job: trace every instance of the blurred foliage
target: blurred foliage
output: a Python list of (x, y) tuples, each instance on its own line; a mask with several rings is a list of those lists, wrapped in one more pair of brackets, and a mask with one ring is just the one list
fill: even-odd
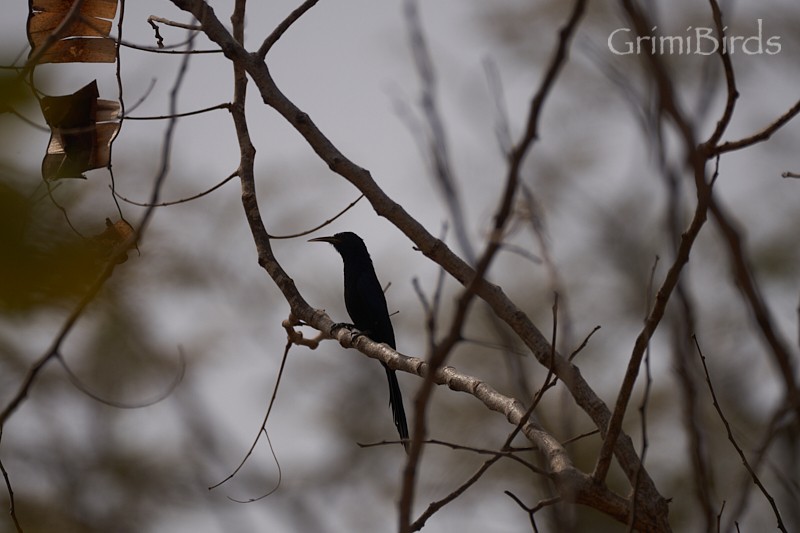
[[(204, 416), (195, 388), (175, 382), (186, 370), (173, 347), (166, 352), (154, 339), (152, 321), (145, 315), (135, 292), (141, 282), (141, 261), (135, 260), (118, 267), (72, 332), (59, 355), (70, 370), (66, 373), (55, 359), (40, 373), (29, 397), (5, 425), (0, 443), (0, 455), (14, 492), (16, 514), (26, 533), (142, 532), (194, 499), (207, 497), (206, 480), (197, 474), (216, 451), (215, 437), (196, 421)], [(104, 219), (100, 209), (77, 208), (73, 191), (63, 194), (59, 185), (46, 185), (34, 170), (21, 168), (5, 151), (0, 166), (0, 401), (4, 408), (39, 354), (52, 339), (67, 313), (95, 282), (119, 239), (118, 228)], [(0, 138), (9, 138), (27, 126), (15, 116), (20, 109), (37, 108), (26, 86), (10, 75), (0, 79)], [(193, 269), (191, 262), (174, 257), (170, 268), (187, 273)], [(14, 530), (7, 514), (0, 523), (0, 531)], [(187, 451), (193, 441), (201, 439), (207, 444), (200, 450)], [(3, 488), (0, 506), (9, 509), (8, 492)], [(103, 182), (79, 181), (85, 187), (104, 187)], [(193, 288), (199, 280), (198, 276), (185, 275)], [(43, 145), (30, 147), (31, 152), (45, 154)], [(152, 404), (159, 397), (169, 397), (171, 401)], [(213, 505), (205, 509), (213, 517)]]
[[(0, 184), (0, 248), (4, 251), (0, 261), (0, 276), (4, 280), (0, 289), (0, 306), (7, 312), (30, 312), (54, 305), (83, 294), (87, 288), (98, 276), (106, 256), (91, 241), (74, 234), (66, 225), (58, 209), (50, 202), (24, 195), (13, 185), (11, 179), (5, 179)], [(6, 168), (0, 171), (8, 178), (12, 171)]]
[[(9, 313), (30, 312), (54, 305), (83, 294), (90, 283), (96, 279), (105, 258), (102, 250), (95, 241), (81, 237), (72, 228), (63, 209), (50, 195), (46, 185), (39, 179), (18, 168), (10, 161), (0, 161), (0, 281), (0, 309)], [(14, 78), (8, 77), (0, 81), (0, 109), (9, 113), (26, 104), (25, 86)], [(3, 124), (7, 128), (8, 121), (3, 119)]]

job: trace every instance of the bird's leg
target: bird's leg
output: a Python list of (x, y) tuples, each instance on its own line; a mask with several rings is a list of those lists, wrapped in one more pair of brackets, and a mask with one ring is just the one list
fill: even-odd
[(330, 331), (331, 337), (335, 337), (334, 335), (334, 331), (341, 328), (344, 328), (351, 332), (353, 341), (361, 336), (368, 336), (368, 332), (359, 330), (355, 325), (350, 323), (341, 322), (339, 323), (335, 323), (331, 326)]
[(333, 324), (330, 329), (329, 333), (333, 336), (334, 331), (338, 329), (343, 328), (347, 329), (350, 331), (358, 331), (354, 324), (343, 322), (339, 322)]

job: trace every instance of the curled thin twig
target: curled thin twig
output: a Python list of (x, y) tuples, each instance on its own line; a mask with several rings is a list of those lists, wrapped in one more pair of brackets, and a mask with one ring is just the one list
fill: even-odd
[(181, 382), (185, 374), (186, 366), (186, 362), (183, 350), (179, 347), (178, 354), (178, 371), (172, 380), (167, 386), (164, 391), (155, 395), (154, 397), (136, 402), (123, 402), (102, 397), (101, 395), (90, 390), (89, 386), (82, 382), (78, 376), (74, 373), (64, 359), (60, 352), (56, 352), (56, 358), (64, 370), (71, 384), (82, 393), (94, 400), (102, 404), (121, 409), (138, 409), (148, 407), (157, 404), (170, 396)]

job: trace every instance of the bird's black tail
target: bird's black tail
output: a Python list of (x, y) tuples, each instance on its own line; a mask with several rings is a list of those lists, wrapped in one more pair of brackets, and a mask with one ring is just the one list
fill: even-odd
[(389, 399), (395, 425), (398, 431), (400, 438), (403, 439), (403, 444), (407, 453), (409, 448), (409, 435), (406, 417), (404, 409), (401, 390), (394, 370), (383, 364), (386, 371), (389, 387)]

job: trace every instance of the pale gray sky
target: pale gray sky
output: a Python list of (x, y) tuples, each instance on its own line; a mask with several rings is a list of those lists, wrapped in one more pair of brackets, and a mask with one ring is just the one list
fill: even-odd
[[(293, 348), (269, 428), (283, 471), (283, 486), (276, 496), (246, 506), (224, 501), (227, 496), (247, 499), (270, 488), (274, 467), (263, 445), (251, 459), (251, 472), (210, 493), (205, 489), (237, 465), (256, 432), (274, 382), (285, 338), (280, 325), (289, 308), (257, 263), (234, 181), (200, 201), (158, 210), (142, 249), (124, 268), (135, 268), (137, 306), (160, 349), (173, 352), (182, 345), (189, 361), (185, 386), (201, 393), (209, 429), (221, 442), (219, 461), (196, 473), (196, 489), (164, 517), (153, 532), (276, 531), (394, 531), (403, 454), (395, 449), (354, 451), (335, 414), (351, 407), (335, 389), (354, 384), (355, 377), (378, 377), (378, 364), (327, 343), (315, 351)], [(620, 60), (605, 48), (607, 34), (621, 24), (614, 11), (598, 10), (576, 38), (571, 59), (545, 109), (540, 142), (534, 147), (525, 178), (543, 203), (550, 244), (570, 292), (575, 336), (583, 337), (598, 322), (604, 326), (584, 367), (606, 399), (612, 399), (623, 371), (603, 373), (627, 357), (639, 322), (614, 317), (630, 311), (631, 299), (621, 294), (597, 228), (613, 218), (635, 240), (652, 241), (652, 253), (664, 253), (660, 222), (663, 188), (626, 101), (601, 72), (601, 64)], [(278, 85), (348, 157), (369, 170), (383, 189), (436, 235), (448, 215), (395, 103), (416, 106), (419, 84), (413, 68), (400, 1), (322, 0), (281, 39), (267, 59)], [(498, 66), (513, 135), (518, 135), (544, 59), (548, 57), (563, 16), (554, 17), (552, 3), (542, 2), (540, 17), (502, 42), (491, 30), (531, 2), (420, 1), (422, 18), (440, 83), (438, 96), (474, 245), (481, 247), (505, 171), (494, 131), (496, 116), (482, 63), (489, 58)], [(261, 103), (250, 83), (249, 121), (255, 145), (261, 206), (269, 232), (294, 233), (327, 219), (357, 196), (356, 190), (321, 164), (300, 136)], [(753, 238), (767, 239), (797, 219), (800, 184), (779, 178), (782, 171), (800, 171), (796, 148), (800, 126), (791, 123), (769, 146), (723, 158), (719, 190)], [(761, 17), (765, 34), (781, 36), (782, 54), (733, 57), (740, 76), (740, 109), (726, 139), (753, 133), (790, 107), (796, 99), (798, 43), (788, 16), (773, 4), (737, 1), (737, 30), (749, 36)], [(399, 350), (412, 356), (425, 354), (424, 323), (410, 280), (416, 276), (431, 291), (438, 271), (364, 201), (322, 234), (357, 228), (370, 248), (381, 280), (393, 284), (387, 296), (395, 316)], [(164, 201), (186, 197), (212, 186), (236, 169), (238, 150), (227, 111), (181, 119), (172, 156), (172, 172), (161, 194)], [(330, 247), (299, 240), (275, 242), (276, 255), (310, 302), (344, 321), (339, 259)], [(527, 529), (527, 518), (503, 492), (501, 475), (430, 520), (425, 532), (514, 532)], [(147, 199), (159, 161), (164, 122), (126, 121), (114, 146), (116, 185), (122, 196), (141, 201)], [(181, 58), (123, 49), (121, 66), (127, 107), (146, 97), (130, 116), (162, 115)], [(153, 454), (180, 446), (179, 406), (172, 397), (151, 408), (118, 413), (118, 438)], [(548, 332), (551, 300), (542, 283), (542, 268), (513, 255), (502, 256), (491, 273)], [(221, 55), (194, 56), (180, 97), (181, 112), (230, 100), (231, 68)], [(114, 65), (54, 66), (39, 68), (36, 78), (54, 94), (68, 94), (97, 77), (102, 98), (117, 98)], [(189, 21), (167, 1), (127, 2), (124, 40), (152, 46), (148, 15)], [(99, 218), (116, 216), (104, 171), (94, 171), (87, 182), (66, 182), (59, 193), (81, 195), (76, 207)], [(473, 462), (441, 468), (430, 458), (416, 511), (446, 494), (474, 471)], [(2, 154), (37, 175), (48, 134), (24, 127), (14, 138), (4, 138)], [(250, 2), (246, 42), (253, 49), (298, 2)], [(5, 65), (24, 42), (25, 2), (13, 2), (0, 21), (0, 51)], [(783, 333), (793, 339), (798, 286), (795, 280), (765, 288)], [(663, 19), (675, 32), (710, 22), (707, 9), (680, 2)], [(315, 472), (331, 471), (331, 460), (356, 457), (352, 475), (315, 492)], [(497, 433), (481, 441), (483, 426), (450, 427), (442, 415), (442, 434), (465, 434), (488, 446), (500, 444), (507, 430), (500, 419), (492, 427)], [(31, 358), (50, 340), (59, 317), (47, 316), (36, 323)], [(178, 280), (180, 259), (208, 269), (202, 283)], [(379, 453), (382, 479), (373, 485), (358, 458)], [(384, 424), (372, 422), (365, 440), (394, 438), (387, 406)], [(27, 427), (36, 435), (37, 421), (26, 421), (22, 410), (4, 435), (4, 445)], [(79, 367), (83, 333), (79, 327), (65, 348), (65, 357)], [(728, 273), (713, 266), (696, 269), (696, 284), (712, 283)], [(648, 222), (626, 220), (628, 202), (654, 213)], [(651, 457), (670, 457), (678, 441), (652, 443)], [(748, 367), (765, 383), (775, 379), (770, 364), (763, 361)], [(672, 58), (678, 71), (697, 69), (703, 57)], [(669, 383), (671, 359), (664, 353), (653, 365)], [(418, 381), (401, 375), (408, 410)], [(184, 39), (184, 30), (161, 28), (168, 43)], [(537, 254), (532, 236), (524, 233), (514, 241)], [(227, 20), (230, 2), (212, 2), (219, 17)], [(773, 387), (764, 387), (758, 405), (774, 400)], [(384, 400), (383, 382), (363, 395)], [(706, 128), (715, 121), (722, 100), (715, 98)], [(291, 516), (312, 513), (303, 530)], [(123, 204), (125, 215), (136, 221), (139, 209)], [(375, 373), (354, 373), (356, 365), (373, 365)], [(690, 86), (685, 104), (691, 110), (697, 97)], [(737, 296), (709, 291), (709, 301)], [(456, 360), (470, 370), (471, 359)], [(213, 46), (201, 38), (197, 48)], [(455, 399), (458, 409), (471, 403)]]

